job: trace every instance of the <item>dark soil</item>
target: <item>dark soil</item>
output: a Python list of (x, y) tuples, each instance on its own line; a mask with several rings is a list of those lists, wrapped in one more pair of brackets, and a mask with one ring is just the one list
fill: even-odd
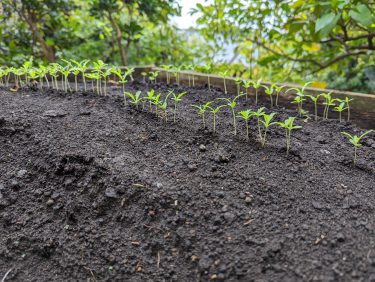
[[(373, 136), (364, 139), (356, 167), (352, 165), (352, 148), (340, 131), (362, 132), (353, 125), (335, 120), (312, 122), (297, 121), (305, 127), (292, 135), (293, 149), (288, 157), (285, 153), (284, 131), (277, 128), (271, 130), (266, 148), (261, 148), (256, 138), (256, 128), (252, 124), (250, 141), (246, 141), (244, 124), (240, 121), (238, 137), (232, 134), (231, 117), (228, 109), (218, 115), (218, 134), (202, 128), (202, 122), (191, 105), (225, 95), (220, 92), (209, 92), (205, 89), (194, 89), (184, 96), (176, 123), (164, 122), (147, 109), (138, 111), (131, 107), (124, 107), (122, 96), (102, 97), (84, 93), (65, 94), (54, 91), (42, 94), (37, 91), (0, 92), (0, 235), (0, 280), (10, 268), (6, 281), (307, 281), (375, 281), (375, 141)], [(279, 120), (296, 113), (290, 110), (276, 109)], [(131, 90), (144, 89), (144, 85), (132, 83)], [(118, 87), (112, 87), (111, 93), (119, 93)], [(167, 87), (159, 86), (165, 93)]]

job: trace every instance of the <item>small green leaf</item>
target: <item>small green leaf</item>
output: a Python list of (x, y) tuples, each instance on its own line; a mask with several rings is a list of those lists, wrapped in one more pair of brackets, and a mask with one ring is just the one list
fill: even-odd
[(358, 22), (359, 23), (367, 27), (370, 27), (374, 21), (375, 20), (373, 15), (372, 14), (372, 13), (367, 6), (363, 4), (360, 4), (356, 6), (355, 10), (351, 10), (349, 14), (350, 14), (351, 18)]
[(336, 14), (331, 12), (331, 13), (325, 15), (318, 19), (315, 26), (315, 32), (319, 32), (320, 37), (324, 37), (328, 35), (335, 26), (340, 17), (339, 13), (337, 16)]

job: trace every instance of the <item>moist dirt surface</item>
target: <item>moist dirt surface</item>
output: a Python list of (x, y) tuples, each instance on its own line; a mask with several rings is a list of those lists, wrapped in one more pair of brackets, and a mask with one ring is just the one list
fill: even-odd
[[(375, 281), (375, 144), (374, 135), (365, 138), (359, 151), (357, 166), (352, 165), (352, 147), (340, 132), (359, 133), (364, 131), (352, 124), (335, 120), (319, 121), (296, 119), (303, 128), (292, 133), (292, 150), (286, 156), (284, 131), (275, 126), (270, 129), (266, 147), (262, 149), (258, 141), (256, 123), (251, 121), (249, 141), (245, 139), (244, 121), (238, 121), (238, 134), (234, 137), (230, 108), (225, 108), (217, 115), (217, 133), (212, 133), (212, 115), (207, 113), (207, 130), (191, 104), (198, 104), (227, 95), (218, 90), (209, 91), (205, 88), (183, 88), (188, 91), (178, 106), (177, 121), (173, 124), (173, 112), (169, 110), (167, 123), (145, 102), (145, 109), (125, 105), (118, 86), (111, 86), (107, 97), (99, 97), (93, 93), (64, 93), (52, 90), (41, 93), (35, 89), (11, 92), (3, 88), (0, 92), (0, 279), (10, 270), (4, 281)], [(164, 95), (169, 88), (164, 85), (145, 85), (140, 82), (134, 82), (126, 86), (129, 91), (156, 89)], [(297, 115), (296, 111), (273, 107), (278, 120)], [(254, 100), (251, 96), (247, 102), (243, 97), (239, 100), (238, 109), (254, 108)], [(269, 100), (262, 100), (266, 107)]]

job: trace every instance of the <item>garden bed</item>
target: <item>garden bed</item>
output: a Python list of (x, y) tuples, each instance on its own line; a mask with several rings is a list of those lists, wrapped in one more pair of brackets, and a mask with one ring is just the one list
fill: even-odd
[[(363, 132), (352, 124), (335, 120), (297, 121), (303, 128), (292, 133), (292, 151), (286, 156), (284, 131), (275, 127), (270, 130), (268, 144), (263, 149), (255, 138), (257, 129), (252, 123), (250, 140), (246, 142), (244, 124), (239, 122), (237, 136), (233, 135), (229, 108), (218, 115), (217, 133), (212, 133), (212, 119), (208, 117), (208, 129), (203, 129), (201, 119), (190, 105), (202, 103), (226, 95), (220, 91), (209, 92), (206, 88), (184, 89), (188, 91), (180, 104), (176, 123), (163, 121), (148, 109), (138, 111), (133, 107), (125, 106), (118, 86), (110, 88), (111, 96), (99, 97), (92, 93), (67, 94), (50, 90), (46, 93), (21, 90), (15, 93), (1, 89), (0, 136), (1, 147), (0, 170), (0, 278), (9, 270), (6, 281), (205, 281), (209, 280), (244, 281), (297, 281), (306, 280), (329, 281), (375, 281), (375, 140), (366, 137), (359, 152), (357, 166), (352, 165), (352, 148), (341, 132)], [(126, 86), (131, 92), (153, 88), (166, 93), (168, 88), (164, 85), (147, 85), (135, 82)], [(297, 115), (296, 111), (275, 107), (279, 119)], [(248, 102), (241, 100), (239, 108), (253, 107), (252, 97)]]

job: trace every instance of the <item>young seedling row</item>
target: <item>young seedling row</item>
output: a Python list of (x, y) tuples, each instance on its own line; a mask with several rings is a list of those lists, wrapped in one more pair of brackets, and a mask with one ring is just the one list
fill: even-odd
[[(28, 86), (38, 86), (42, 94), (45, 87), (71, 93), (79, 90), (78, 78), (82, 80), (84, 92), (90, 90), (99, 95), (108, 96), (107, 86), (112, 76), (121, 86), (121, 92), (123, 96), (125, 105), (131, 104), (138, 110), (145, 109), (147, 104), (150, 111), (154, 113), (166, 122), (168, 121), (168, 108), (172, 109), (174, 123), (178, 112), (178, 106), (186, 92), (176, 93), (171, 89), (164, 98), (153, 90), (151, 90), (144, 94), (140, 91), (133, 93), (126, 90), (126, 84), (129, 79), (133, 81), (134, 68), (125, 68), (125, 72), (119, 67), (108, 65), (99, 60), (90, 64), (89, 60), (78, 61), (74, 60), (62, 60), (63, 64), (54, 63), (47, 66), (34, 67), (32, 60), (25, 62), (20, 68), (0, 67), (0, 84), (9, 88), (11, 75), (13, 77), (16, 88)], [(248, 101), (249, 91), (252, 87), (255, 98), (255, 106), (258, 106), (258, 98), (261, 88), (270, 101), (270, 109), (278, 106), (279, 96), (291, 92), (296, 93), (292, 103), (297, 104), (297, 111), (300, 118), (310, 118), (309, 113), (304, 110), (304, 102), (310, 100), (314, 105), (314, 121), (318, 120), (319, 101), (323, 107), (323, 119), (329, 119), (330, 108), (339, 113), (339, 121), (343, 122), (343, 113), (346, 113), (346, 120), (350, 122), (350, 103), (353, 99), (347, 97), (343, 99), (333, 98), (331, 92), (317, 95), (308, 95), (305, 90), (311, 82), (306, 83), (302, 88), (294, 88), (284, 89), (287, 87), (275, 83), (269, 86), (263, 85), (261, 80), (254, 81), (238, 78), (234, 79), (237, 86), (237, 96), (232, 99), (227, 97), (221, 97), (201, 105), (190, 105), (196, 110), (203, 122), (203, 127), (207, 128), (207, 114), (212, 114), (212, 130), (216, 134), (220, 113), (225, 107), (230, 109), (234, 135), (237, 135), (237, 120), (243, 120), (246, 128), (246, 140), (250, 139), (250, 125), (253, 120), (257, 128), (257, 138), (263, 148), (267, 144), (267, 134), (270, 128), (277, 126), (285, 130), (286, 146), (286, 153), (289, 154), (291, 147), (291, 135), (294, 130), (301, 129), (302, 125), (295, 125), (296, 117), (291, 116), (283, 121), (276, 121), (276, 112), (266, 113), (264, 106), (255, 110), (249, 109), (236, 111), (237, 102), (241, 97)], [(182, 70), (195, 70), (195, 66), (181, 66), (163, 65), (162, 69), (166, 74), (167, 85), (171, 83), (171, 79), (175, 78), (175, 83), (180, 87), (180, 74)], [(359, 136), (350, 134), (342, 131), (354, 148), (353, 163), (357, 162), (357, 151), (361, 146), (360, 141), (373, 131), (369, 130)], [(146, 84), (146, 76), (150, 82), (157, 83), (158, 71), (142, 72), (142, 81)], [(226, 81), (228, 71), (219, 73), (223, 80), (224, 94), (228, 96)], [(189, 86), (195, 86), (194, 73), (188, 73)], [(208, 74), (213, 69), (210, 63), (202, 67)], [(212, 87), (209, 74), (206, 81), (210, 92)], [(69, 81), (69, 77), (74, 77), (74, 85)]]

